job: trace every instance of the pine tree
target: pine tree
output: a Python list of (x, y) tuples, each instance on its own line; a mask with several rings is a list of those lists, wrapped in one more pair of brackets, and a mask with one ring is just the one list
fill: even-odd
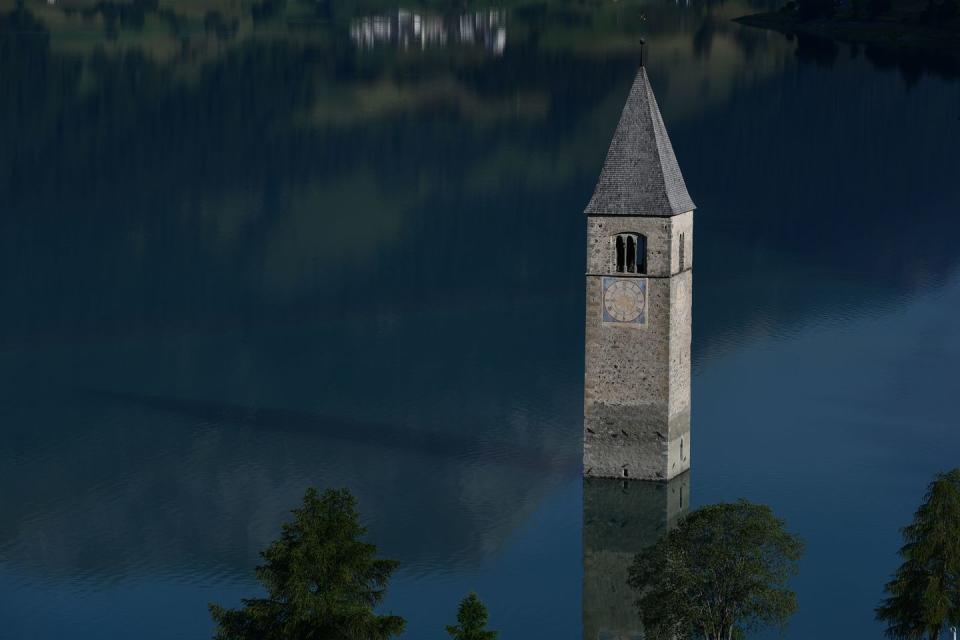
[(462, 600), (458, 608), (457, 625), (446, 626), (446, 630), (453, 640), (495, 640), (499, 632), (485, 629), (488, 619), (488, 614), (485, 606), (475, 593), (471, 593)]
[(938, 474), (928, 487), (924, 502), (916, 512), (912, 523), (903, 530), (904, 545), (899, 552), (904, 561), (884, 588), (888, 596), (875, 611), (877, 619), (887, 624), (886, 636), (898, 639), (917, 639), (927, 637), (933, 640), (939, 639), (944, 625), (960, 625), (960, 468), (947, 473)]
[(376, 558), (376, 546), (359, 540), (366, 532), (359, 523), (353, 496), (346, 490), (328, 490), (321, 495), (312, 487), (306, 493), (301, 507), (292, 511), (294, 520), (283, 525), (281, 536), (260, 554), (265, 562), (256, 569), (256, 576), (268, 592), (265, 598), (243, 599), (243, 608), (231, 610), (212, 604), (209, 611), (217, 624), (216, 640), (385, 640), (402, 632), (406, 621), (398, 616), (375, 614), (373, 610), (384, 598), (387, 582), (397, 566), (397, 562)]

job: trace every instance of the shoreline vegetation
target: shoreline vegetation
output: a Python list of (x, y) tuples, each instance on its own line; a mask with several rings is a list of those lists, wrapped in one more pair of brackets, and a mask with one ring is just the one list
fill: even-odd
[[(798, 574), (804, 544), (768, 506), (741, 499), (737, 502), (705, 505), (683, 516), (633, 557), (625, 585), (636, 593), (635, 605), (647, 638), (705, 638), (709, 640), (742, 640), (767, 626), (784, 629), (798, 607), (796, 596), (787, 583)], [(404, 633), (408, 621), (399, 615), (377, 613), (399, 562), (379, 557), (378, 546), (365, 540), (367, 532), (360, 519), (356, 500), (348, 489), (307, 489), (301, 506), (292, 510), (293, 519), (282, 525), (280, 537), (259, 555), (263, 562), (254, 572), (267, 597), (241, 599), (241, 607), (232, 610), (211, 602), (208, 608), (216, 625), (214, 640), (301, 640), (314, 637), (329, 640), (389, 640)], [(956, 534), (960, 511), (960, 468), (935, 475), (910, 525), (901, 530), (904, 542), (899, 552), (903, 562), (883, 588), (886, 595), (874, 612), (889, 638), (940, 640), (943, 631), (960, 618), (960, 604), (956, 598), (960, 568), (960, 539)], [(487, 629), (489, 611), (473, 591), (459, 603), (456, 625), (445, 626), (451, 640), (497, 640), (498, 632)]]
[(957, 0), (791, 0), (778, 10), (739, 17), (733, 20), (744, 25), (778, 31), (789, 36), (793, 35), (825, 38), (854, 45), (860, 45), (903, 54), (929, 56), (952, 66), (960, 66), (960, 11)]

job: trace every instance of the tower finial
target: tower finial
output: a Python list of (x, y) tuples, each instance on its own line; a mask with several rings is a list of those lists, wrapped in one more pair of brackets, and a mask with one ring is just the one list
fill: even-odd
[(645, 62), (645, 49), (646, 41), (642, 38), (640, 38), (640, 66), (644, 68)]

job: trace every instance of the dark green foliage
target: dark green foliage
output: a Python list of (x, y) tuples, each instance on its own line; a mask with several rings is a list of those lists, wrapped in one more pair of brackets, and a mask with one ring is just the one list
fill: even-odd
[(796, 573), (803, 546), (798, 538), (785, 531), (783, 521), (777, 518), (769, 507), (741, 501), (736, 503), (707, 506), (692, 513), (653, 546), (638, 554), (630, 570), (628, 584), (639, 591), (638, 607), (649, 639), (666, 639), (705, 638), (709, 640), (726, 640), (742, 636), (747, 631), (769, 625), (784, 626), (797, 607), (794, 593), (785, 587), (787, 579)]
[(926, 8), (920, 18), (921, 22), (933, 25), (938, 25), (942, 22), (952, 20), (958, 13), (958, 4), (956, 0), (928, 0)]
[(836, 40), (815, 35), (798, 33), (796, 37), (797, 41), (797, 47), (795, 51), (796, 57), (800, 60), (828, 68), (834, 65), (840, 53), (840, 49)]
[(206, 32), (215, 34), (221, 40), (226, 40), (232, 37), (239, 28), (239, 23), (235, 20), (229, 21), (218, 11), (215, 10), (211, 11), (207, 11), (204, 18), (204, 27)]
[(475, 593), (471, 593), (462, 600), (459, 606), (457, 618), (458, 624), (445, 627), (448, 633), (454, 640), (495, 640), (499, 632), (486, 630), (488, 615), (486, 607), (479, 599)]
[(314, 489), (308, 489), (301, 508), (293, 510), (294, 520), (283, 525), (281, 536), (261, 555), (265, 563), (256, 568), (256, 575), (267, 591), (267, 598), (245, 599), (241, 609), (229, 610), (217, 605), (210, 605), (211, 613), (218, 626), (216, 640), (383, 640), (400, 634), (406, 625), (404, 619), (397, 616), (377, 616), (372, 609), (383, 600), (388, 581), (397, 566), (397, 562), (377, 558), (375, 545), (359, 541), (365, 530), (359, 523), (354, 498), (347, 490), (328, 490), (321, 495)]
[(890, 10), (892, 5), (891, 0), (867, 0), (867, 14), (870, 19), (876, 18)]
[(85, 17), (91, 18), (99, 14), (103, 20), (108, 32), (116, 32), (120, 26), (141, 32), (144, 28), (146, 16), (158, 10), (158, 0), (134, 0), (130, 2), (115, 2), (111, 0), (105, 0), (98, 3), (92, 7), (83, 9), (82, 12)]
[(924, 502), (917, 511), (911, 524), (903, 529), (904, 544), (899, 553), (904, 561), (885, 588), (888, 596), (876, 610), (877, 619), (887, 624), (886, 633), (888, 637), (900, 639), (940, 638), (940, 633), (944, 625), (960, 625), (960, 469), (937, 475), (928, 488)]
[(798, 0), (797, 4), (799, 17), (804, 20), (832, 17), (835, 11), (835, 7), (834, 0)]
[(262, 0), (251, 7), (251, 17), (255, 23), (261, 23), (277, 17), (282, 13), (286, 5), (286, 0)]

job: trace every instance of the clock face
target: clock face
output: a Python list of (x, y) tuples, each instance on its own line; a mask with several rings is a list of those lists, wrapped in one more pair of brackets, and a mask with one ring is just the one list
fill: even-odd
[(647, 282), (645, 278), (603, 278), (603, 307), (602, 322), (609, 324), (623, 324), (643, 327), (646, 323), (646, 304)]

